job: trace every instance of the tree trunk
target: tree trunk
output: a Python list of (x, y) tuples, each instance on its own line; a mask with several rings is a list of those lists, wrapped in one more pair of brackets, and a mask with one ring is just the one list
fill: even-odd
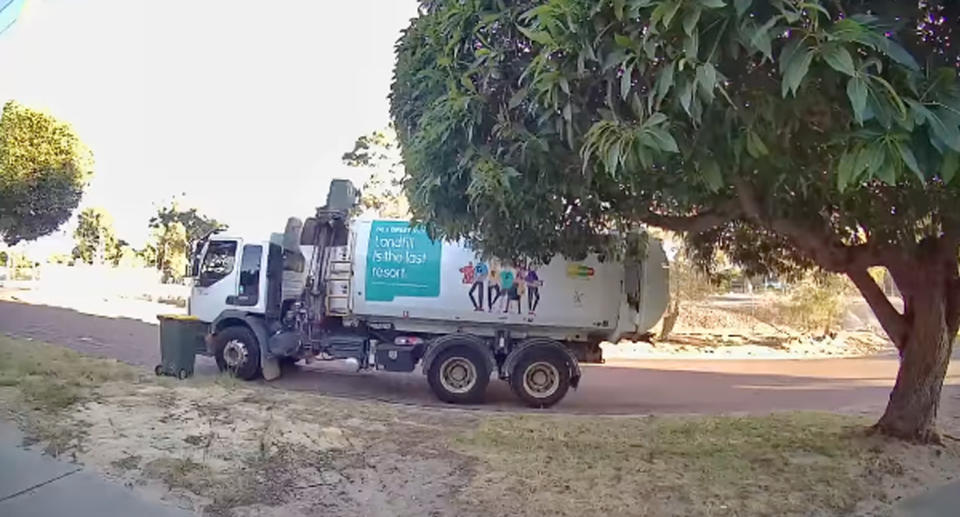
[(900, 351), (900, 365), (896, 382), (883, 415), (875, 426), (875, 430), (893, 437), (926, 443), (940, 443), (936, 423), (942, 389), (957, 331), (958, 319), (955, 289), (955, 274), (946, 273), (935, 264), (917, 264), (918, 270), (901, 288), (907, 309), (900, 336), (891, 336)]
[(659, 339), (662, 341), (666, 341), (670, 336), (680, 314), (680, 305), (679, 301), (674, 301), (671, 305), (667, 313), (663, 318), (661, 330)]

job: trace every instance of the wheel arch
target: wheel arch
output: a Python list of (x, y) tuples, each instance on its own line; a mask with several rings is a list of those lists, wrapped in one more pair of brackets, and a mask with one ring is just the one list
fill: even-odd
[(537, 347), (541, 346), (556, 350), (564, 355), (567, 359), (570, 370), (570, 385), (575, 389), (577, 388), (582, 374), (580, 369), (579, 362), (573, 353), (565, 346), (561, 343), (552, 339), (546, 338), (531, 338), (523, 341), (509, 354), (504, 362), (503, 370), (509, 376), (516, 364), (525, 352), (532, 347)]
[(260, 365), (265, 380), (271, 380), (279, 376), (279, 361), (269, 352), (267, 327), (262, 317), (241, 311), (228, 310), (223, 312), (210, 324), (216, 334), (226, 328), (236, 326), (245, 326), (253, 332), (258, 342)]
[(443, 335), (431, 340), (422, 360), (422, 370), (423, 374), (428, 374), (431, 365), (438, 355), (452, 346), (467, 345), (481, 353), (487, 362), (490, 372), (497, 372), (497, 367), (496, 360), (489, 346), (480, 338), (471, 334), (460, 333)]

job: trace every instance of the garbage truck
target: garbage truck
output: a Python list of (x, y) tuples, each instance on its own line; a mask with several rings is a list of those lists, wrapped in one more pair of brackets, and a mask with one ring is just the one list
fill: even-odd
[(580, 362), (602, 362), (601, 342), (644, 334), (658, 322), (668, 304), (668, 264), (660, 241), (650, 239), (644, 261), (618, 261), (594, 255), (577, 262), (557, 256), (545, 264), (520, 263), (485, 257), (462, 242), (433, 241), (424, 230), (401, 220), (373, 220), (354, 216), (360, 194), (348, 180), (332, 180), (326, 204), (304, 221), (290, 217), (284, 231), (259, 240), (221, 234), (209, 236), (195, 248), (193, 264), (193, 284), (188, 304), (189, 316), (205, 324), (206, 354), (214, 356), (219, 367), (244, 379), (279, 377), (282, 363), (338, 359), (352, 363), (359, 369), (409, 373), (420, 367), (437, 398), (448, 403), (480, 403), (492, 376), (507, 382), (518, 398), (531, 407), (545, 408), (559, 402), (581, 379)]

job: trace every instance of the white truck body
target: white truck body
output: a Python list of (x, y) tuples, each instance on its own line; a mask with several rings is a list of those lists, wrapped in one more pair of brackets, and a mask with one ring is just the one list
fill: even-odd
[[(594, 254), (581, 261), (568, 261), (559, 256), (542, 266), (517, 267), (495, 259), (484, 260), (474, 251), (459, 242), (432, 242), (423, 230), (412, 228), (406, 221), (386, 220), (365, 220), (352, 223), (348, 245), (331, 249), (328, 258), (328, 306), (335, 314), (372, 323), (390, 323), (398, 330), (492, 334), (495, 328), (507, 326), (524, 335), (535, 335), (566, 341), (586, 341), (593, 338), (615, 341), (624, 335), (643, 334), (656, 324), (666, 307), (668, 295), (666, 257), (659, 242), (652, 241), (645, 261), (639, 264), (637, 274), (628, 278), (624, 264), (610, 260), (602, 262)], [(639, 302), (635, 308), (628, 301), (629, 282), (636, 284)], [(335, 298), (349, 292), (349, 297)]]

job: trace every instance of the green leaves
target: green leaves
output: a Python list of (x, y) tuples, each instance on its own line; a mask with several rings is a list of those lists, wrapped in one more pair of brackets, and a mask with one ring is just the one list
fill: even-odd
[(23, 240), (32, 240), (56, 231), (71, 215), (76, 208), (93, 170), (92, 154), (80, 140), (70, 125), (46, 113), (9, 101), (4, 105), (0, 119), (0, 238), (11, 246)]
[(897, 142), (895, 146), (902, 159), (904, 164), (912, 171), (916, 174), (921, 181), (925, 181), (926, 179), (924, 174), (922, 171), (912, 150), (901, 142)]
[(661, 22), (664, 29), (668, 28), (683, 2), (682, 0), (663, 0), (654, 10), (651, 14), (650, 21), (651, 27), (655, 27)]
[(930, 129), (930, 137), (932, 145), (936, 147), (944, 146), (956, 152), (960, 152), (960, 117), (953, 115), (949, 109), (943, 108), (930, 109), (925, 105), (912, 99), (907, 99), (906, 103), (910, 106), (910, 112), (914, 120), (921, 121), (927, 124)]
[(716, 71), (712, 64), (706, 63), (696, 68), (696, 78), (700, 94), (708, 103), (713, 101), (714, 95), (714, 90), (717, 84), (717, 80)]
[[(391, 91), (391, 111), (400, 133), (414, 215), (456, 238), (468, 238), (508, 254), (541, 254), (560, 251), (585, 252), (604, 230), (637, 223), (646, 210), (678, 218), (738, 202), (724, 183), (743, 179), (756, 188), (763, 210), (806, 227), (837, 229), (842, 240), (856, 234), (857, 220), (881, 233), (900, 224), (881, 238), (911, 235), (917, 221), (900, 222), (951, 196), (950, 208), (960, 203), (958, 160), (960, 148), (960, 87), (954, 66), (946, 72), (916, 68), (944, 62), (942, 53), (920, 54), (938, 44), (914, 45), (919, 9), (902, 2), (831, 2), (824, 0), (543, 0), (535, 2), (427, 2), (398, 45), (396, 78)], [(509, 176), (509, 185), (467, 191), (480, 162), (493, 179)], [(719, 247), (752, 223), (739, 221), (708, 232)], [(778, 237), (765, 244), (789, 249), (789, 242)]]
[(838, 44), (826, 46), (822, 53), (823, 58), (832, 68), (849, 76), (856, 76), (856, 69), (852, 57), (846, 48)]
[(534, 30), (517, 25), (517, 29), (525, 36), (532, 41), (545, 46), (554, 46), (555, 44), (549, 33), (542, 31)]
[(960, 153), (953, 151), (948, 151), (943, 157), (939, 173), (939, 175), (943, 182), (949, 184), (960, 170)]
[(859, 77), (853, 77), (848, 81), (846, 91), (853, 110), (856, 122), (861, 125), (863, 124), (867, 100), (867, 85), (865, 81)]
[(655, 85), (656, 93), (656, 104), (659, 105), (672, 87), (674, 82), (675, 62), (671, 61), (664, 66), (658, 75)]
[(705, 162), (702, 167), (701, 170), (703, 181), (712, 192), (718, 192), (723, 186), (723, 179), (719, 165), (716, 161), (711, 159)]
[(747, 133), (746, 142), (746, 148), (749, 155), (754, 158), (758, 159), (770, 153), (769, 150), (757, 134), (750, 129)]
[(684, 31), (688, 36), (692, 36), (695, 32), (696, 26), (701, 16), (703, 10), (699, 7), (694, 7), (685, 14), (683, 21), (683, 27)]
[(781, 85), (781, 94), (785, 98), (789, 92), (795, 96), (798, 88), (806, 75), (814, 55), (813, 49), (807, 48), (801, 48), (793, 52), (785, 66), (785, 69)]
[[(664, 153), (679, 153), (679, 146), (669, 130), (669, 121), (663, 113), (654, 113), (638, 125), (608, 120), (596, 122), (585, 135), (585, 143), (580, 152), (583, 173), (588, 176), (592, 165), (599, 160), (603, 165), (605, 173), (612, 177), (618, 177), (623, 167), (629, 165), (645, 168), (652, 166), (654, 157)], [(631, 168), (632, 172), (642, 172)]]

